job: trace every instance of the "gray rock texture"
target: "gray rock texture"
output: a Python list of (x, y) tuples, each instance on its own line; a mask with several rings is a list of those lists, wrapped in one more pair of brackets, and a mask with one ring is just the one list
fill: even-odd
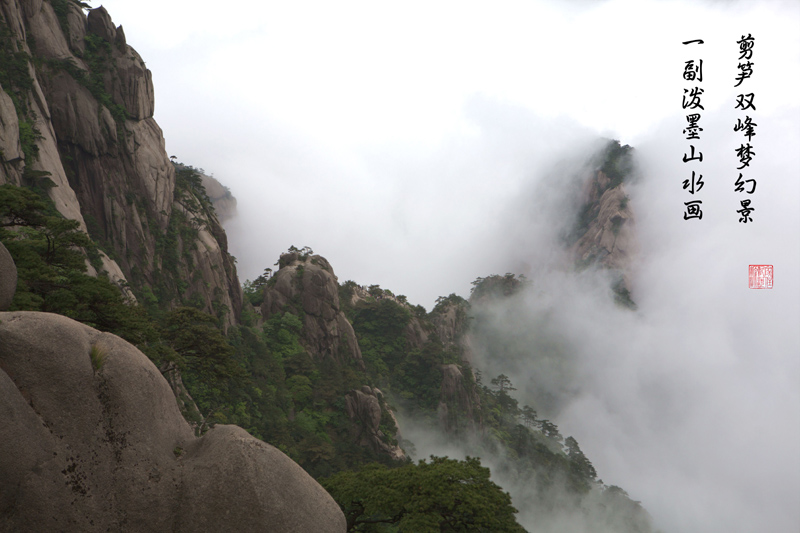
[(440, 396), (440, 402), (437, 410), (441, 429), (449, 433), (457, 432), (464, 427), (471, 431), (475, 431), (482, 424), (479, 418), (480, 406), (480, 398), (473, 383), (469, 383), (465, 380), (460, 366), (455, 364), (441, 365), (442, 377)]
[[(22, 2), (0, 0), (0, 22), (19, 51), (29, 55), (29, 82), (15, 81), (25, 87), (0, 87), (0, 183), (22, 184), (22, 173), (31, 170), (55, 184), (47, 190), (57, 210), (67, 218), (79, 221), (81, 228), (102, 244), (113, 260), (105, 256), (103, 270), (120, 286), (164, 288), (168, 299), (201, 302), (205, 311), (211, 313), (227, 308), (226, 325), (234, 324), (241, 311), (242, 297), (234, 263), (220, 224), (215, 214), (192, 208), (198, 201), (190, 195), (176, 195), (176, 172), (167, 155), (161, 129), (153, 118), (155, 101), (152, 77), (140, 55), (127, 43), (121, 26), (116, 27), (103, 6), (85, 13), (74, 2), (66, 2), (67, 16), (60, 21), (49, 1), (33, 0)], [(19, 113), (40, 133), (35, 143), (39, 157), (26, 159), (21, 149)], [(158, 243), (170, 230), (178, 236), (169, 244), (180, 260), (167, 262)], [(196, 237), (190, 238), (176, 228), (182, 223), (199, 227)], [(89, 80), (101, 73), (102, 87), (89, 88)], [(27, 111), (18, 111), (9, 95), (14, 93)], [(93, 43), (93, 56), (87, 53), (86, 37)], [(186, 223), (186, 211), (195, 211)], [(187, 287), (177, 282), (177, 278), (189, 283)]]
[(383, 441), (384, 433), (379, 429), (384, 408), (397, 425), (394, 415), (382, 401), (382, 394), (379, 389), (366, 386), (362, 386), (361, 390), (351, 390), (345, 397), (347, 414), (354, 425), (354, 439), (359, 445), (371, 447), (376, 452), (385, 454), (396, 460), (401, 460), (405, 458), (405, 452), (397, 445), (393, 445)]
[(630, 289), (628, 280), (633, 258), (637, 254), (638, 246), (634, 216), (623, 184), (611, 187), (610, 179), (601, 171), (597, 171), (586, 183), (583, 192), (582, 204), (588, 209), (589, 221), (585, 230), (571, 249), (580, 264), (585, 265), (596, 262), (605, 267), (621, 272), (626, 289)]
[[(241, 428), (234, 426), (216, 426), (188, 449), (183, 477), (183, 489), (179, 512), (182, 530), (200, 532), (239, 531), (312, 532), (340, 532), (346, 529), (345, 519), (339, 507), (326, 491), (298, 465), (277, 449), (251, 436)], [(240, 510), (235, 522), (224, 518), (233, 516), (234, 510)]]
[(15, 293), (17, 281), (17, 270), (14, 262), (8, 251), (2, 243), (0, 243), (0, 311), (4, 311), (8, 309)]
[(292, 311), (296, 314), (304, 313), (303, 345), (314, 358), (331, 358), (342, 363), (351, 360), (362, 366), (361, 352), (352, 326), (340, 308), (337, 279), (328, 261), (323, 256), (303, 254), (294, 252), (280, 255), (279, 268), (265, 289), (265, 295), (260, 312), (265, 320), (274, 314), (286, 311)]
[(63, 316), (31, 312), (0, 313), (0, 441), (0, 532), (52, 531), (193, 531), (344, 532), (346, 519), (330, 496), (306, 473), (282, 453), (233, 426), (217, 426), (198, 439), (181, 416), (170, 387), (153, 364), (133, 346), (112, 334), (102, 333)]
[(224, 222), (236, 216), (237, 212), (237, 200), (232, 194), (230, 190), (213, 177), (201, 174), (202, 182), (208, 196), (212, 202), (220, 222)]
[(441, 307), (435, 312), (431, 314), (431, 321), (434, 325), (436, 334), (445, 347), (456, 345), (467, 326), (467, 315), (465, 305), (461, 303), (448, 302), (447, 304)]

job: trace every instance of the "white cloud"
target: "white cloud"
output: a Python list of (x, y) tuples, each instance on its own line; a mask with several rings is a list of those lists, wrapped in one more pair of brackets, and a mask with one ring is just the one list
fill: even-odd
[[(152, 70), (156, 88), (156, 113), (171, 155), (215, 174), (238, 197), (241, 216), (227, 227), (242, 278), (254, 278), (290, 245), (309, 245), (330, 260), (340, 278), (386, 287), (430, 308), (437, 295), (467, 294), (471, 279), (528, 265), (551, 273), (553, 206), (562, 182), (547, 172), (560, 157), (599, 133), (635, 146), (644, 163), (644, 181), (630, 192), (643, 245), (635, 282), (638, 315), (608, 309), (575, 279), (561, 273), (562, 287), (543, 294), (554, 306), (558, 331), (569, 331), (582, 393), (562, 410), (561, 427), (576, 436), (606, 482), (619, 484), (640, 500), (668, 531), (790, 531), (798, 528), (800, 413), (797, 324), (800, 320), (800, 161), (800, 5), (795, 2), (709, 2), (620, 0), (571, 2), (431, 3), (290, 3), (242, 1), (230, 8), (206, 1), (106, 1), (104, 5)], [(738, 224), (736, 214), (734, 109), (737, 39), (747, 32), (756, 36), (754, 77), (747, 85), (757, 96), (754, 175), (759, 178), (753, 224)], [(683, 61), (704, 58), (704, 219), (698, 223), (682, 221), (685, 139), (681, 105)], [(775, 264), (775, 289), (747, 290), (746, 267), (752, 263)], [(681, 40), (703, 38), (703, 46), (681, 46)]]

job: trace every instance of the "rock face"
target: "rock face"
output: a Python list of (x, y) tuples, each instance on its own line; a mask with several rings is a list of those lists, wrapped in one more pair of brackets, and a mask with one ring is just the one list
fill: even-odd
[(354, 425), (355, 440), (362, 446), (369, 446), (376, 452), (386, 454), (397, 461), (405, 458), (405, 452), (396, 444), (390, 444), (384, 440), (384, 433), (380, 430), (381, 420), (385, 412), (397, 426), (395, 416), (383, 401), (383, 394), (379, 389), (364, 386), (359, 390), (351, 390), (345, 397), (347, 414)]
[(625, 180), (635, 179), (636, 173), (632, 147), (626, 145), (621, 147), (618, 141), (610, 141), (597, 156), (599, 165), (584, 183), (578, 218), (572, 234), (568, 239), (571, 244), (571, 251), (580, 269), (595, 263), (614, 272), (616, 279), (612, 286), (617, 302), (628, 307), (635, 307), (631, 294), (631, 284), (633, 260), (638, 250), (634, 217), (624, 185)]
[(631, 258), (635, 255), (637, 247), (635, 237), (635, 223), (623, 183), (611, 188), (609, 178), (601, 171), (597, 171), (594, 177), (587, 182), (584, 191), (585, 204), (590, 212), (586, 215), (590, 220), (584, 233), (573, 246), (574, 253), (580, 262), (586, 263), (596, 261), (606, 267), (625, 272), (630, 267)]
[(405, 336), (409, 344), (409, 347), (413, 349), (421, 349), (429, 340), (429, 333), (422, 321), (416, 317), (412, 317), (406, 326), (405, 331)]
[(236, 216), (237, 208), (237, 200), (232, 194), (230, 190), (213, 177), (201, 173), (202, 183), (208, 195), (213, 204), (214, 209), (221, 223)]
[(438, 408), (439, 423), (443, 430), (449, 433), (454, 433), (464, 428), (472, 432), (482, 425), (479, 418), (480, 406), (480, 399), (474, 385), (469, 386), (463, 375), (461, 366), (454, 364), (441, 365), (442, 375), (440, 402)]
[(431, 314), (431, 321), (435, 328), (435, 332), (439, 339), (445, 347), (456, 346), (466, 328), (467, 315), (466, 310), (466, 303), (448, 302), (443, 306), (439, 306)]
[(77, 221), (107, 253), (103, 267), (114, 282), (154, 293), (166, 304), (201, 304), (208, 313), (227, 311), (225, 322), (230, 326), (239, 316), (243, 297), (220, 223), (212, 211), (194, 209), (202, 193), (181, 186), (175, 167), (167, 157), (162, 132), (153, 118), (154, 91), (151, 73), (138, 53), (127, 44), (121, 25), (116, 28), (103, 6), (89, 11), (88, 16), (72, 1), (63, 2), (59, 16), (49, 1), (38, 0), (27, 2), (2, 2), (0, 24), (4, 30), (0, 48), (28, 69), (9, 70), (12, 83), (0, 90), (0, 184), (43, 185), (61, 214)]
[(29, 312), (0, 313), (0, 450), (0, 531), (206, 531), (345, 532), (346, 520), (335, 502), (314, 480), (284, 454), (234, 426), (217, 426), (198, 439), (179, 413), (172, 390), (153, 364), (136, 348), (114, 335), (103, 333), (59, 315)]
[(328, 261), (321, 256), (292, 252), (281, 255), (279, 262), (279, 270), (274, 274), (265, 290), (264, 300), (261, 307), (261, 313), (265, 320), (274, 314), (287, 311), (303, 316), (304, 323), (302, 343), (312, 356), (319, 359), (329, 358), (342, 363), (352, 360), (362, 367), (361, 352), (352, 326), (340, 308), (337, 279)]
[(17, 281), (17, 271), (13, 259), (3, 244), (0, 242), (0, 311), (4, 311), (8, 309), (15, 293)]

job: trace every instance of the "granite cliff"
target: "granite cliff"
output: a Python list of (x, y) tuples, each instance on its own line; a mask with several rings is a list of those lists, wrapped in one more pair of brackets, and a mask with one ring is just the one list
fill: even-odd
[(129, 285), (137, 296), (174, 306), (191, 302), (221, 317), (229, 326), (235, 323), (241, 309), (241, 293), (233, 260), (227, 251), (227, 240), (199, 178), (189, 168), (169, 162), (162, 133), (153, 116), (155, 102), (152, 75), (137, 52), (127, 44), (122, 26), (115, 26), (103, 6), (84, 13), (80, 3), (69, 0), (3, 0), (0, 15), (0, 183), (32, 186), (45, 190), (63, 217), (75, 220), (101, 246), (102, 270), (121, 287)]
[(613, 287), (619, 303), (630, 306), (634, 305), (631, 296), (631, 276), (634, 258), (638, 249), (635, 219), (624, 182), (635, 175), (631, 147), (619, 145), (618, 141), (610, 141), (599, 155), (600, 163), (585, 180), (580, 200), (580, 210), (573, 232), (568, 238), (570, 249), (580, 268), (594, 264), (610, 270), (618, 276)]

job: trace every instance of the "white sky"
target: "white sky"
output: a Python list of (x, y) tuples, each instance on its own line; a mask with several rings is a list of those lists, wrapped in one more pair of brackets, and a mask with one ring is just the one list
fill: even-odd
[[(563, 423), (576, 436), (606, 482), (621, 485), (643, 503), (667, 532), (797, 531), (800, 526), (800, 288), (800, 70), (800, 2), (610, 0), (498, 2), (282, 2), (241, 0), (232, 7), (205, 0), (109, 0), (103, 4), (154, 73), (156, 118), (163, 129), (169, 154), (215, 175), (238, 199), (240, 216), (226, 225), (242, 280), (255, 277), (291, 245), (308, 246), (329, 259), (341, 281), (378, 284), (430, 309), (436, 297), (454, 292), (466, 296), (474, 278), (547, 263), (553, 213), (539, 207), (560, 180), (549, 169), (600, 134), (636, 146), (644, 163), (644, 184), (630, 191), (643, 246), (633, 294), (645, 316), (636, 323), (592, 321), (590, 301), (569, 304), (588, 315), (573, 318), (585, 353), (608, 346), (607, 367), (586, 366), (602, 378), (586, 379), (586, 395), (566, 411)], [(734, 110), (739, 37), (750, 32), (755, 38), (753, 78), (742, 87), (756, 95), (753, 177), (759, 178), (753, 224), (738, 224), (735, 149), (741, 141), (731, 126), (742, 113)], [(682, 221), (683, 203), (691, 197), (679, 187), (689, 167), (680, 161), (688, 142), (682, 136), (683, 61), (704, 59), (703, 136), (704, 220)], [(653, 383), (662, 383), (665, 405), (697, 408), (690, 417), (676, 421), (663, 408), (664, 426), (639, 427), (651, 414)], [(747, 264), (775, 264), (776, 286), (771, 292), (746, 290)], [(615, 342), (591, 324), (631, 327), (631, 341), (613, 357)], [(683, 46), (680, 41), (698, 38), (706, 44)], [(759, 435), (742, 433), (754, 423)]]
[[(104, 5), (152, 70), (156, 89), (156, 117), (165, 132), (168, 152), (184, 162), (205, 169), (231, 188), (240, 203), (241, 219), (228, 226), (242, 279), (253, 279), (291, 245), (308, 246), (330, 259), (340, 278), (386, 287), (428, 307), (438, 295), (466, 291), (472, 278), (506, 268), (486, 257), (462, 274), (449, 273), (448, 264), (463, 263), (464, 239), (492, 246), (475, 219), (496, 218), (496, 207), (519, 194), (518, 185), (529, 180), (530, 168), (578, 134), (605, 135), (636, 145), (663, 120), (680, 115), (683, 61), (700, 53), (705, 59), (706, 111), (727, 109), (731, 115), (737, 40), (744, 31), (758, 35), (758, 63), (752, 86), (759, 88), (759, 116), (797, 103), (800, 69), (785, 67), (800, 62), (797, 3), (717, 3), (638, 1), (507, 2), (487, 5), (467, 2), (386, 4), (341, 2), (241, 2), (226, 10), (217, 2), (168, 0), (155, 2), (110, 0)], [(527, 165), (509, 169), (508, 144), (517, 142)], [(431, 268), (423, 281), (410, 264), (424, 255)], [(468, 229), (456, 237), (432, 219)], [(700, 37), (707, 42), (700, 48), (681, 46), (680, 41)], [(372, 232), (396, 237), (390, 246), (373, 238)], [(510, 126), (515, 129), (512, 139), (499, 138)], [(486, 147), (486, 137), (493, 134), (496, 144)]]

